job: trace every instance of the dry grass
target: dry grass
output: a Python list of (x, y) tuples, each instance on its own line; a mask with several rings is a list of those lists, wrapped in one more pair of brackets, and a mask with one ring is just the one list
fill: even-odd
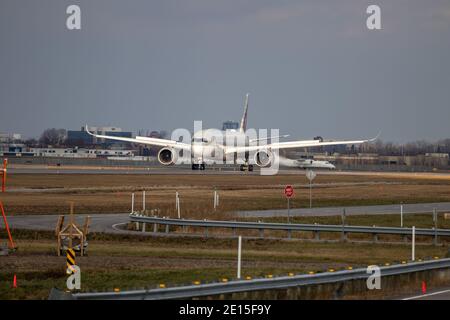
[[(211, 214), (213, 203), (213, 189), (218, 188), (220, 195), (220, 208), (215, 217), (230, 218), (228, 212), (238, 210), (284, 209), (287, 204), (282, 191), (286, 184), (292, 184), (296, 190), (295, 196), (290, 203), (293, 208), (304, 207), (308, 205), (309, 192), (306, 179), (303, 175), (286, 175), (270, 176), (248, 175), (241, 176), (235, 175), (116, 175), (70, 174), (66, 175), (48, 174), (14, 174), (9, 177), (9, 192), (0, 196), (10, 214), (58, 214), (67, 212), (68, 202), (75, 201), (77, 213), (98, 213), (129, 212), (131, 208), (131, 193), (147, 189), (147, 208), (160, 209), (162, 215), (175, 216), (174, 201), (176, 190), (180, 194), (183, 217), (204, 218)], [(394, 203), (450, 201), (450, 180), (434, 179), (430, 176), (417, 178), (413, 176), (399, 177), (340, 175), (321, 175), (315, 181), (316, 185), (313, 191), (314, 206), (338, 206), (388, 204)], [(141, 207), (141, 197), (139, 192), (136, 196), (137, 210)]]
[[(136, 239), (130, 238), (128, 242), (91, 240), (88, 257), (76, 257), (77, 263), (82, 269), (82, 290), (110, 290), (117, 287), (122, 289), (142, 287), (154, 287), (161, 283), (172, 285), (188, 284), (195, 280), (205, 281), (216, 281), (224, 277), (230, 279), (235, 277), (236, 259), (236, 240), (227, 239), (159, 238)], [(403, 245), (385, 245), (320, 243), (274, 240), (243, 240), (243, 274), (262, 278), (265, 274), (283, 275), (289, 272), (304, 273), (312, 270), (318, 272), (325, 271), (330, 268), (341, 269), (351, 265), (355, 267), (388, 262), (397, 262), (409, 259), (410, 247)], [(0, 258), (0, 277), (5, 280), (0, 283), (0, 299), (23, 299), (27, 298), (46, 299), (52, 287), (64, 288), (66, 276), (64, 272), (65, 258), (55, 256), (54, 241), (44, 239), (38, 240), (17, 240), (20, 250), (11, 256)], [(418, 245), (417, 257), (443, 256), (446, 248)], [(10, 286), (14, 274), (17, 275), (19, 288), (12, 290)]]

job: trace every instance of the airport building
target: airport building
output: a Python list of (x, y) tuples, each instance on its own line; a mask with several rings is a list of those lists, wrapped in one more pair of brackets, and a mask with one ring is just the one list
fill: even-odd
[(238, 130), (239, 128), (239, 122), (235, 122), (235, 121), (228, 120), (228, 121), (223, 122), (222, 130), (224, 131), (229, 130)]
[[(70, 130), (67, 131), (67, 144), (71, 146), (89, 146), (100, 145), (106, 147), (115, 145), (116, 146), (120, 145), (125, 146), (129, 143), (113, 140), (99, 139), (88, 134), (83, 126), (80, 131)], [(96, 134), (103, 135), (115, 136), (120, 137), (132, 138), (132, 132), (127, 132), (118, 127), (89, 127), (89, 131), (90, 131)]]
[(15, 133), (0, 133), (0, 143), (11, 143), (19, 141), (23, 140), (21, 134)]
[(28, 148), (24, 145), (20, 144), (15, 144), (13, 145), (9, 145), (9, 148), (0, 150), (0, 156), (17, 157), (36, 157), (69, 158), (93, 158), (124, 157), (134, 157), (134, 150), (123, 150), (101, 149), (68, 148)]

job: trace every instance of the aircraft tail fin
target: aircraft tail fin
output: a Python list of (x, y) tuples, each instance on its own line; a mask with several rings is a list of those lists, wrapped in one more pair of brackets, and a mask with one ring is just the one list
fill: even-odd
[(247, 122), (248, 104), (249, 94), (247, 93), (245, 98), (244, 107), (244, 111), (240, 124), (240, 129), (239, 127), (240, 132), (245, 132), (247, 127)]

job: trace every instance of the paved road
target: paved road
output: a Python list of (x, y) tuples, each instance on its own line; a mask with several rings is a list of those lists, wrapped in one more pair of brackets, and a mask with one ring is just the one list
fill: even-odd
[(442, 289), (433, 290), (425, 294), (423, 294), (412, 296), (407, 297), (402, 299), (403, 300), (450, 300), (450, 288), (440, 288)]
[[(8, 222), (12, 228), (40, 230), (54, 230), (59, 215), (17, 215), (8, 217)], [(101, 232), (121, 234), (126, 234), (130, 232), (123, 230), (117, 230), (114, 225), (129, 222), (128, 213), (121, 213), (117, 214), (91, 214), (91, 225), (90, 230), (93, 232)], [(399, 214), (399, 205), (385, 205), (383, 206), (346, 207), (346, 213), (349, 215), (362, 214)], [(344, 207), (328, 207), (326, 208), (302, 209), (295, 209), (291, 210), (292, 215), (301, 216), (325, 216), (340, 215)], [(404, 213), (425, 212), (431, 212), (434, 207), (441, 211), (450, 211), (450, 203), (426, 203), (422, 204), (412, 204), (404, 205)], [(240, 216), (255, 217), (262, 217), (281, 216), (286, 215), (286, 210), (272, 210), (270, 211), (260, 211), (240, 212)], [(76, 222), (81, 225), (87, 215), (76, 215)]]
[[(55, 230), (56, 225), (59, 215), (18, 215), (16, 216), (10, 216), (7, 218), (9, 224), (12, 229), (16, 228), (18, 229), (47, 230)], [(90, 232), (100, 232), (109, 233), (126, 234), (130, 232), (123, 230), (116, 230), (112, 225), (129, 222), (128, 213), (121, 213), (117, 214), (90, 214), (91, 219)], [(79, 225), (83, 225), (85, 217), (88, 215), (75, 215), (75, 222)], [(65, 223), (68, 223), (69, 216), (65, 215)]]
[[(374, 206), (355, 206), (345, 207), (346, 215), (366, 215), (389, 214), (400, 214), (400, 205), (378, 205)], [(321, 208), (312, 208), (290, 209), (290, 216), (334, 216), (342, 214), (344, 207), (325, 207)], [(442, 202), (439, 203), (403, 204), (403, 211), (405, 214), (410, 213), (415, 213), (432, 212), (434, 207), (439, 212), (450, 212), (450, 202)], [(286, 208), (281, 210), (269, 210), (247, 211), (238, 211), (237, 214), (241, 217), (283, 217), (287, 216), (287, 212)]]

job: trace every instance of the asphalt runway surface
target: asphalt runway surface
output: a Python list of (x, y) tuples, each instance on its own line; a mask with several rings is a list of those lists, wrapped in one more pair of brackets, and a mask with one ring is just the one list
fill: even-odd
[[(10, 165), (8, 171), (11, 175), (15, 173), (30, 174), (127, 174), (152, 175), (239, 175), (260, 175), (261, 171), (258, 167), (252, 172), (240, 172), (238, 166), (226, 167), (207, 167), (205, 171), (195, 170), (191, 170), (190, 167), (182, 166), (170, 166), (166, 167), (161, 165), (154, 165), (147, 167), (126, 167), (74, 166), (65, 166), (27, 165)], [(330, 170), (323, 170), (315, 169), (314, 171), (319, 175), (345, 175), (368, 176), (403, 177), (432, 178), (439, 178), (450, 179), (450, 172), (392, 172), (352, 171)], [(295, 168), (280, 168), (277, 174), (284, 175), (305, 175), (306, 170)]]

